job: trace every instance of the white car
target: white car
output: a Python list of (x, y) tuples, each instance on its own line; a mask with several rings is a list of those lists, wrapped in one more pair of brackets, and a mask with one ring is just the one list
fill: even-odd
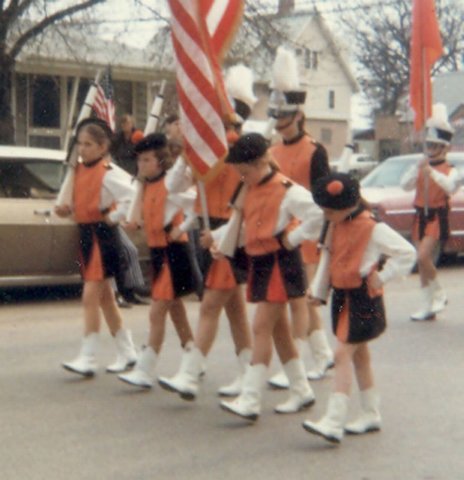
[[(349, 158), (348, 163), (348, 172), (355, 176), (359, 178), (363, 177), (379, 164), (371, 155), (364, 153), (352, 153)], [(330, 162), (330, 167), (332, 171), (338, 171), (340, 164), (340, 159), (338, 159)]]

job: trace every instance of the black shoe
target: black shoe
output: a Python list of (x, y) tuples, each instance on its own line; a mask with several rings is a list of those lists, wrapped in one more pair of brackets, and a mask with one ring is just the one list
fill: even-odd
[(119, 308), (130, 308), (132, 307), (130, 303), (120, 294), (116, 294), (116, 301)]
[(126, 302), (136, 305), (148, 305), (150, 304), (150, 300), (142, 297), (133, 291), (125, 291), (122, 295)]

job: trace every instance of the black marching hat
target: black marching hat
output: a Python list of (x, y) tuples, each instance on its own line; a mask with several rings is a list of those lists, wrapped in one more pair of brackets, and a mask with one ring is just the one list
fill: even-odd
[(322, 207), (337, 210), (341, 210), (355, 206), (360, 199), (360, 189), (359, 182), (349, 174), (343, 173), (332, 173), (317, 180), (312, 188), (312, 192), (315, 203)]
[(153, 133), (146, 136), (136, 144), (134, 149), (137, 154), (147, 151), (152, 150), (158, 150), (167, 147), (168, 143), (166, 135), (162, 133)]
[(249, 164), (262, 157), (267, 151), (269, 145), (265, 137), (258, 133), (248, 133), (241, 136), (234, 145), (230, 148), (229, 153), (226, 159), (226, 163), (237, 164)]

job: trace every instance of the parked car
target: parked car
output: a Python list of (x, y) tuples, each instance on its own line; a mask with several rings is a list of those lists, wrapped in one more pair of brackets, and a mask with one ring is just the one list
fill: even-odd
[[(66, 169), (64, 162), (65, 151), (34, 148), (7, 146), (0, 146), (0, 287), (60, 285), (79, 284), (81, 280), (77, 263), (78, 241), (78, 233), (75, 223), (70, 219), (63, 219), (53, 214), (54, 202)], [(146, 272), (149, 259), (142, 232), (136, 232), (132, 237), (139, 250), (142, 267)]]
[[(357, 178), (361, 178), (368, 173), (379, 164), (371, 155), (363, 153), (352, 153), (348, 161), (348, 172), (353, 175)], [(340, 164), (340, 159), (329, 162), (332, 171), (338, 171)]]
[[(410, 239), (415, 210), (413, 204), (415, 191), (405, 192), (400, 185), (401, 178), (408, 168), (417, 163), (423, 157), (422, 153), (406, 155), (390, 157), (380, 164), (365, 177), (361, 181), (361, 187), (362, 195), (370, 204), (380, 220), (385, 222), (408, 239)], [(437, 260), (442, 254), (453, 255), (464, 252), (464, 190), (462, 185), (457, 192), (450, 197), (450, 228), (451, 234), (449, 240), (436, 253)], [(447, 159), (459, 170), (462, 178), (464, 178), (464, 152), (450, 152)]]

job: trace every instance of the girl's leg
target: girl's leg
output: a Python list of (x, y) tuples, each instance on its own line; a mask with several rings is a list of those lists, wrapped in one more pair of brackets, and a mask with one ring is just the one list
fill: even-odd
[(381, 417), (379, 409), (380, 402), (380, 398), (374, 386), (373, 374), (371, 364), (369, 348), (367, 342), (359, 345), (358, 349), (354, 353), (353, 359), (357, 381), (359, 388), (361, 407), (360, 414), (357, 419), (349, 423), (345, 427), (345, 432), (353, 434), (360, 434), (380, 430), (381, 426)]
[(334, 388), (335, 392), (343, 393), (349, 397), (352, 384), (352, 368), (353, 356), (358, 348), (358, 344), (349, 344), (338, 341), (335, 353), (335, 367)]
[(119, 379), (131, 385), (144, 388), (151, 388), (154, 382), (157, 357), (161, 349), (164, 338), (166, 317), (168, 311), (170, 306), (171, 301), (156, 300), (152, 300), (149, 314), (150, 326), (148, 344), (139, 355), (134, 369), (130, 372), (118, 376)]
[(100, 303), (106, 322), (111, 333), (114, 338), (117, 352), (117, 357), (115, 361), (106, 368), (107, 372), (112, 373), (120, 373), (135, 365), (137, 355), (130, 331), (123, 328), (123, 320), (116, 302), (114, 291), (112, 287), (111, 279), (105, 279), (101, 284), (101, 290)]
[(433, 253), (438, 241), (431, 237), (427, 236), (420, 241), (416, 243), (418, 267), (421, 284), (421, 308), (410, 316), (412, 320), (428, 320), (434, 318), (434, 314), (441, 310), (445, 307), (447, 301), (445, 292), (438, 283), (437, 276), (437, 271), (433, 262)]
[(152, 300), (149, 314), (150, 326), (148, 345), (154, 350), (156, 354), (159, 354), (165, 337), (165, 332), (166, 316), (170, 306), (171, 301), (156, 300)]
[(101, 288), (100, 304), (107, 324), (110, 331), (113, 336), (121, 329), (123, 322), (121, 314), (116, 302), (114, 291), (111, 285), (111, 279), (105, 279), (101, 284), (100, 290)]
[(82, 301), (84, 312), (84, 337), (83, 337), (80, 351), (77, 357), (72, 361), (61, 364), (66, 370), (88, 377), (93, 376), (97, 369), (97, 365), (95, 356), (97, 348), (100, 325), (100, 315), (99, 308), (101, 296), (101, 282), (91, 281), (86, 281), (83, 288)]
[(286, 304), (280, 304), (261, 302), (256, 305), (255, 315), (253, 323), (253, 332), (254, 340), (252, 360), (246, 371), (243, 381), (243, 385), (241, 393), (235, 400), (229, 401), (222, 401), (220, 404), (223, 409), (248, 420), (254, 421), (259, 417), (261, 409), (261, 398), (266, 378), (268, 366), (271, 360), (272, 354), (272, 335), (276, 324), (285, 311)]
[(244, 297), (242, 287), (238, 285), (231, 291), (231, 295), (225, 304), (225, 310), (229, 321), (229, 325), (234, 344), (237, 357), (239, 371), (238, 374), (231, 383), (220, 387), (218, 391), (219, 396), (236, 397), (242, 392), (243, 377), (251, 360), (252, 350), (251, 328), (248, 322)]
[(102, 282), (94, 281), (86, 281), (84, 284), (82, 296), (82, 301), (84, 312), (84, 336), (88, 336), (90, 334), (99, 332), (100, 328), (100, 303), (102, 292)]
[(231, 290), (206, 289), (204, 293), (200, 308), (200, 316), (195, 339), (195, 345), (201, 352), (203, 356), (207, 356), (211, 348), (217, 333), (220, 313), (222, 309), (231, 296), (232, 292)]
[(421, 281), (421, 286), (424, 287), (428, 285), (430, 281), (436, 277), (437, 271), (433, 261), (433, 254), (435, 249), (437, 245), (437, 240), (429, 236), (425, 236), (420, 242), (416, 243), (417, 254), (417, 258), (419, 273)]
[[(317, 380), (324, 377), (328, 369), (334, 367), (334, 355), (328, 341), (327, 335), (324, 329), (319, 307), (308, 305), (309, 317), (309, 327), (307, 333), (310, 347), (314, 362), (314, 368), (307, 372), (308, 379), (313, 380)], [(305, 267), (309, 285), (315, 274), (317, 268), (317, 264), (306, 264)]]
[(204, 368), (205, 358), (211, 348), (217, 332), (219, 317), (221, 311), (231, 292), (229, 291), (207, 289), (204, 293), (200, 309), (200, 316), (195, 337), (195, 346), (184, 351), (179, 369), (173, 377), (159, 377), (159, 383), (164, 389), (178, 393), (184, 400), (192, 400), (196, 397), (199, 386), (199, 379)]
[[(298, 356), (292, 341), (285, 310), (287, 304), (281, 303), (273, 303), (261, 302), (257, 304), (253, 325), (253, 330), (254, 342), (252, 360), (251, 362), (253, 365), (262, 364), (269, 366), (272, 356), (272, 342), (274, 330), (278, 322), (284, 320), (287, 327), (286, 337), (276, 346), (280, 358), (281, 352), (284, 358), (291, 356)], [(279, 327), (283, 329), (283, 325), (279, 323)], [(287, 346), (283, 345), (286, 341)]]
[(244, 349), (251, 349), (252, 343), (252, 338), (251, 329), (247, 317), (245, 301), (241, 286), (236, 286), (230, 293), (229, 297), (225, 302), (224, 306), (229, 322), (231, 332), (237, 355)]
[(181, 298), (176, 298), (170, 303), (169, 310), (170, 315), (176, 331), (181, 343), (181, 346), (184, 348), (187, 344), (189, 342), (193, 341), (193, 334), (188, 320), (186, 311), (185, 306)]
[(315, 422), (307, 420), (303, 422), (303, 428), (311, 433), (321, 436), (331, 443), (339, 443), (343, 437), (348, 409), (349, 397), (352, 381), (352, 360), (359, 345), (347, 344), (338, 341), (335, 353), (335, 381), (334, 390), (329, 399), (326, 413), (319, 421)]

